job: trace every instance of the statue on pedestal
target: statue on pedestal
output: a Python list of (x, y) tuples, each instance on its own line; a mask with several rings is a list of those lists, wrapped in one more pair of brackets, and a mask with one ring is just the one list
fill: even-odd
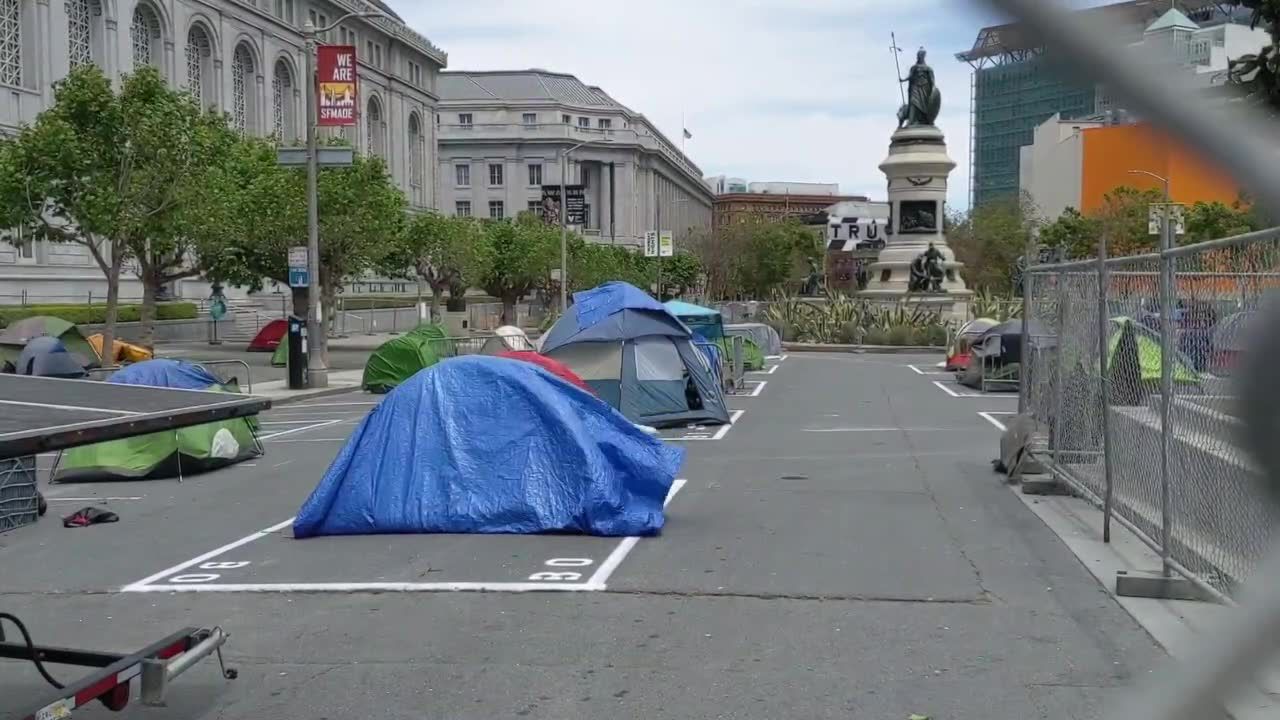
[(934, 70), (925, 62), (926, 50), (922, 48), (918, 51), (916, 64), (909, 68), (907, 78), (901, 78), (898, 82), (907, 83), (907, 99), (898, 112), (899, 128), (918, 126), (933, 126), (939, 114), (941, 106), (941, 94), (936, 85)]
[(910, 265), (910, 279), (908, 285), (908, 292), (935, 293), (943, 293), (942, 284), (946, 274), (943, 265), (944, 256), (931, 242), (926, 251), (917, 256)]

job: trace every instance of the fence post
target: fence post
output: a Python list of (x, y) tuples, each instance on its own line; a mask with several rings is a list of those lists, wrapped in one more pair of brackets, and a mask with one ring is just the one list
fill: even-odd
[(1104, 503), (1103, 541), (1108, 544), (1111, 539), (1111, 523), (1113, 508), (1113, 475), (1109, 413), (1109, 395), (1110, 391), (1109, 368), (1109, 336), (1110, 320), (1109, 297), (1109, 282), (1107, 262), (1108, 248), (1108, 238), (1104, 232), (1099, 239), (1097, 271), (1098, 289), (1098, 340), (1101, 394), (1100, 398), (1103, 464), (1104, 470)]
[[(1064, 425), (1062, 414), (1064, 390), (1063, 385), (1063, 368), (1065, 344), (1063, 335), (1067, 316), (1066, 309), (1067, 300), (1066, 283), (1066, 270), (1060, 269), (1056, 272), (1057, 288), (1057, 309), (1055, 323), (1055, 334), (1056, 340), (1054, 352), (1053, 385), (1054, 394), (1051, 420), (1052, 426), (1051, 451), (1055, 468), (1061, 467), (1060, 455)], [(1027, 342), (1031, 324), (1024, 319), (1023, 343)]]
[(1037, 254), (1037, 240), (1032, 235), (1028, 234), (1024, 248), (1024, 266), (1022, 274), (1022, 333), (1019, 350), (1022, 361), (1019, 374), (1019, 391), (1017, 409), (1019, 416), (1027, 412), (1029, 402), (1031, 365), (1028, 361), (1030, 354), (1030, 345), (1029, 335), (1031, 316), (1031, 298), (1033, 278), (1032, 270), (1033, 264), (1032, 256)]
[(1173, 266), (1175, 259), (1167, 255), (1172, 245), (1172, 217), (1166, 198), (1161, 239), (1160, 268), (1161, 360), (1161, 380), (1160, 471), (1161, 529), (1160, 551), (1163, 576), (1170, 577), (1172, 573), (1170, 562), (1171, 516), (1170, 457), (1173, 345)]

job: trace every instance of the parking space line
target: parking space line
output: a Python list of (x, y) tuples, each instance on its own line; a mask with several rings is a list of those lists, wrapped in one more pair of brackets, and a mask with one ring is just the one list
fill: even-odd
[(730, 423), (722, 427), (712, 436), (712, 440), (721, 440), (745, 413), (745, 410), (735, 410), (730, 416)]
[(763, 391), (768, 381), (749, 381), (756, 383), (755, 387), (748, 393), (740, 395), (736, 395), (733, 397), (758, 397)]
[(1013, 412), (1003, 411), (985, 411), (976, 413), (999, 430), (1003, 432), (1007, 429), (1006, 425), (994, 416), (1000, 416), (1017, 415)]
[(358, 406), (371, 406), (378, 405), (379, 401), (363, 401), (361, 402), (331, 403), (297, 404), (288, 405), (288, 409), (313, 408), (349, 407)]
[[(608, 580), (639, 541), (640, 537), (632, 536), (623, 539), (607, 557), (588, 580), (587, 585), (593, 589), (598, 590), (606, 590)], [(668, 506), (674, 497), (687, 483), (687, 479), (676, 479), (673, 484), (663, 504), (664, 509)]]
[(771, 375), (775, 373), (780, 366), (779, 364), (774, 364), (767, 370), (748, 371), (747, 374), (758, 374)]
[(926, 376), (953, 376), (954, 373), (943, 371), (924, 370), (913, 364), (909, 364), (905, 366), (919, 375)]
[(142, 500), (144, 496), (116, 496), (94, 497), (72, 497), (48, 496), (45, 498), (48, 503), (67, 502), (104, 502), (135, 501)]
[(1017, 394), (985, 393), (958, 393), (950, 388), (940, 381), (933, 381), (933, 385), (954, 398), (979, 398), (1013, 400), (1017, 399)]
[(291, 518), (227, 544), (189, 560), (130, 584), (122, 588), (121, 592), (136, 592), (143, 591), (154, 582), (182, 571), (260, 539), (291, 525), (295, 518)]
[(324, 421), (302, 427), (274, 433), (260, 437), (259, 441), (268, 441), (278, 437), (306, 431), (323, 427), (328, 427), (346, 421), (343, 419), (334, 419), (332, 420)]
[[(174, 576), (183, 571), (277, 532), (292, 524), (294, 517), (274, 525), (121, 588), (121, 592), (140, 593), (179, 592), (254, 592), (258, 593), (325, 592), (592, 592), (605, 590), (607, 580), (641, 539), (637, 536), (623, 537), (586, 583), (531, 582), (359, 582), (194, 584), (156, 582)], [(687, 483), (686, 478), (675, 479), (662, 505), (665, 509), (675, 496)]]

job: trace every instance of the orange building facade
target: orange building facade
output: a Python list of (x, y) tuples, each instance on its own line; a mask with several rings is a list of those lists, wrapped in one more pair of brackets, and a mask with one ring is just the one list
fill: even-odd
[(1120, 186), (1163, 191), (1163, 184), (1150, 176), (1130, 173), (1133, 169), (1145, 171), (1170, 179), (1170, 195), (1174, 202), (1190, 203), (1219, 201), (1229, 205), (1240, 197), (1240, 188), (1231, 177), (1198, 154), (1188, 149), (1147, 123), (1115, 125), (1083, 129), (1080, 210), (1086, 214), (1097, 212), (1103, 207), (1103, 197)]

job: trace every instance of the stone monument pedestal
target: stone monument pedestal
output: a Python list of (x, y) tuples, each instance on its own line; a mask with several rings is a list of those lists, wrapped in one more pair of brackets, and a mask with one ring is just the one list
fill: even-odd
[[(943, 132), (933, 125), (915, 125), (898, 129), (893, 133), (888, 156), (879, 167), (888, 179), (888, 197), (891, 215), (888, 239), (876, 262), (870, 265), (868, 286), (858, 296), (873, 301), (917, 303), (934, 307), (945, 315), (967, 321), (968, 304), (972, 294), (960, 274), (964, 264), (957, 262), (944, 234), (944, 214), (949, 175), (957, 165), (948, 155)], [(942, 266), (945, 273), (940, 293), (910, 292), (911, 264), (932, 245), (942, 255)]]

